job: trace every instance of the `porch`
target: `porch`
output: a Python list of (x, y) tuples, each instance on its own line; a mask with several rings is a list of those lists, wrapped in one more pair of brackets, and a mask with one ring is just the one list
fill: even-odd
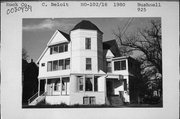
[(38, 88), (38, 92), (29, 99), (28, 102), (29, 105), (36, 105), (41, 102), (43, 101), (47, 104), (59, 104), (64, 103), (69, 104), (69, 97), (70, 81), (69, 76), (62, 76), (58, 77), (44, 78), (39, 79)]
[(128, 88), (128, 82), (126, 78), (123, 77), (125, 76), (113, 74), (108, 74), (106, 78), (106, 89), (107, 103), (110, 105), (115, 106), (119, 106), (130, 101), (129, 99)]
[(39, 96), (46, 92), (46, 96), (68, 96), (69, 94), (70, 85), (70, 81), (69, 76), (61, 76), (59, 77), (55, 77), (49, 78), (39, 79), (38, 92)]

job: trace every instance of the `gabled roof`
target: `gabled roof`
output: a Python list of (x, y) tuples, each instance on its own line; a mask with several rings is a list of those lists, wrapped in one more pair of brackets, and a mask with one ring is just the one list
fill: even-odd
[[(55, 37), (59, 32), (66, 39), (67, 42), (69, 42), (70, 41), (70, 36), (67, 34), (59, 30), (56, 30), (55, 32), (47, 44), (49, 47), (50, 45), (56, 45), (56, 44), (62, 43), (60, 41), (57, 42), (57, 41), (55, 43), (52, 43), (53, 40), (54, 40)], [(58, 40), (59, 40), (59, 39)]]
[(103, 50), (109, 50), (107, 49), (111, 50), (111, 52), (116, 56), (114, 57), (118, 57), (122, 55), (120, 54), (118, 46), (116, 40), (111, 40), (103, 42)]
[(70, 40), (70, 35), (59, 30), (58, 30), (69, 42)]
[(80, 29), (94, 30), (96, 30), (102, 33), (103, 33), (96, 25), (91, 22), (87, 20), (82, 20), (81, 22), (76, 25), (75, 26), (71, 31), (73, 30)]
[(46, 47), (42, 54), (41, 55), (38, 59), (36, 63), (38, 64), (41, 59), (44, 55), (48, 49), (49, 46), (54, 45), (60, 43), (62, 42), (57, 42), (53, 44), (51, 44), (52, 40), (53, 40), (57, 33), (59, 33), (64, 36), (65, 40), (66, 38), (69, 43), (70, 41), (70, 36), (67, 34), (59, 30), (56, 30), (52, 37), (51, 38), (48, 42)]

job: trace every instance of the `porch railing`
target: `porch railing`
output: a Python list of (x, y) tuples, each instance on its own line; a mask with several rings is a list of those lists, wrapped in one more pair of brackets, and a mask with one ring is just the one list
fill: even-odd
[[(37, 92), (37, 93), (33, 95), (29, 100), (28, 98), (28, 104), (29, 104), (33, 101), (38, 97), (38, 93), (40, 92)], [(40, 93), (41, 95), (39, 96), (44, 96), (48, 93), (46, 92), (42, 93)]]
[(35, 99), (38, 97), (38, 93), (40, 92), (37, 92), (37, 93), (32, 96), (32, 97), (28, 99), (28, 104), (29, 104)]

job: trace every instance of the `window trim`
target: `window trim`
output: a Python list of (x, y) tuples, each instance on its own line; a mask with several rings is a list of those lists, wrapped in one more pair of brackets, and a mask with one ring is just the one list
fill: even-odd
[[(71, 63), (70, 58), (65, 58), (67, 59), (62, 59), (50, 61), (47, 62), (47, 69), (48, 73), (50, 71), (56, 71), (65, 70), (69, 70), (70, 69), (70, 65)], [(57, 60), (57, 64), (55, 66), (54, 64)], [(62, 64), (63, 65), (60, 65), (60, 61)], [(68, 60), (68, 65), (66, 64), (67, 62)], [(63, 68), (60, 68), (61, 67)]]
[[(86, 70), (92, 70), (92, 58), (86, 58)], [(88, 62), (89, 59), (89, 62)], [(89, 63), (89, 62), (91, 62)], [(88, 67), (89, 67), (89, 68)]]
[[(127, 70), (126, 59), (122, 59), (124, 60), (117, 60), (113, 62), (113, 64), (114, 66), (113, 66), (114, 70), (114, 71), (118, 71)], [(122, 62), (125, 62), (125, 70), (122, 66)], [(118, 66), (119, 66), (117, 70), (117, 67), (115, 69), (115, 66)], [(118, 63), (119, 61), (119, 64), (117, 65), (114, 64), (116, 63)]]
[[(84, 96), (83, 99), (83, 105), (95, 105), (96, 103), (96, 97), (94, 96)], [(92, 100), (93, 98), (94, 102)], [(87, 103), (88, 104), (85, 103), (86, 101)], [(86, 99), (86, 100), (85, 101), (85, 99)], [(92, 102), (93, 102), (93, 103), (92, 104)]]
[(45, 65), (45, 63), (41, 63), (41, 67), (44, 67)]
[(91, 48), (91, 39), (92, 38), (89, 37), (85, 38), (85, 48), (86, 50), (90, 50)]
[[(68, 43), (62, 43), (64, 44), (60, 44), (48, 47), (50, 48), (50, 55), (59, 53), (68, 52)], [(56, 50), (54, 50), (57, 46), (57, 52), (53, 52)], [(60, 51), (60, 47), (62, 47), (62, 51)]]
[[(78, 75), (76, 76), (77, 78), (78, 83), (77, 81), (78, 86), (76, 87), (78, 87), (78, 91), (81, 92), (98, 92), (98, 80), (99, 76), (95, 75)], [(92, 90), (86, 90), (86, 86), (87, 86), (86, 82), (86, 78), (91, 78), (92, 82), (91, 81), (92, 85)], [(83, 88), (82, 89), (81, 91), (80, 88), (80, 78), (82, 80), (82, 84), (81, 84)], [(96, 83), (95, 81), (96, 79)]]

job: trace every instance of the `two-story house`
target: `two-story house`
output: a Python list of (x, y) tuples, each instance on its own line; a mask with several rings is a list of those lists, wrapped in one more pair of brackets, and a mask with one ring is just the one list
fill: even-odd
[(103, 42), (103, 32), (95, 25), (89, 21), (84, 20), (79, 23), (67, 34), (59, 30), (56, 31), (47, 44), (45, 49), (39, 58), (37, 62), (39, 65), (39, 74), (38, 78), (39, 84), (38, 89), (38, 93), (29, 99), (29, 105), (35, 105), (44, 100), (46, 104), (51, 104), (49, 105), (65, 103), (68, 105), (80, 104), (81, 105), (99, 105), (103, 104), (112, 105), (121, 105), (125, 102), (129, 103), (137, 100), (137, 81), (139, 80), (137, 76), (138, 68), (137, 70), (138, 65), (134, 59), (130, 57), (121, 56), (118, 49), (116, 41), (114, 40)]

